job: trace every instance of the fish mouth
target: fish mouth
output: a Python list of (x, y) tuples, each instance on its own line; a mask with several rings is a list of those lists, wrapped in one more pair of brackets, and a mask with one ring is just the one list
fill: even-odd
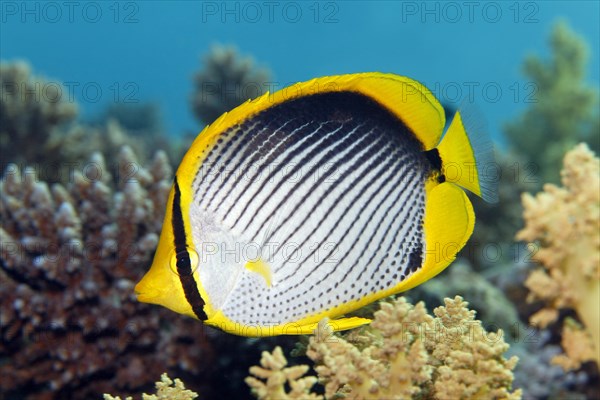
[(141, 303), (153, 304), (157, 304), (150, 300), (151, 298), (141, 295), (137, 297), (137, 301)]
[(136, 289), (134, 289), (134, 293), (136, 297), (136, 299), (140, 302), (147, 302), (148, 298), (148, 296), (143, 292)]
[(160, 299), (158, 295), (158, 292), (152, 291), (135, 291), (135, 294), (138, 302), (161, 305)]
[(138, 301), (146, 303), (152, 303), (152, 299), (155, 299), (157, 296), (157, 291), (150, 288), (148, 286), (143, 279), (139, 282), (138, 282), (134, 288), (134, 292)]

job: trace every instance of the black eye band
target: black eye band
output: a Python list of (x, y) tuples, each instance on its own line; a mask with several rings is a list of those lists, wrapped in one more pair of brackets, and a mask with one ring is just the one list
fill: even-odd
[(186, 235), (181, 208), (181, 193), (175, 176), (174, 185), (175, 194), (174, 192), (172, 215), (172, 226), (174, 237), (174, 242), (176, 254), (176, 265), (177, 269), (186, 299), (191, 306), (194, 313), (201, 321), (207, 320), (207, 316), (203, 309), (205, 303), (200, 294), (192, 273), (191, 263), (189, 254), (187, 250), (187, 244)]

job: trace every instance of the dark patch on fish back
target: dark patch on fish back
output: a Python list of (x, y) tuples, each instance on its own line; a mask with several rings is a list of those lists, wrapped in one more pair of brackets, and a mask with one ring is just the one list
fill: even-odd
[[(323, 129), (323, 134), (328, 133), (327, 129), (336, 129), (336, 123), (344, 126), (337, 136), (341, 136), (345, 130), (363, 124), (367, 129), (372, 127), (403, 149), (403, 153), (409, 153), (412, 158), (423, 160), (424, 147), (407, 125), (387, 108), (365, 94), (348, 91), (310, 94), (293, 99), (268, 108), (250, 117), (240, 125), (240, 132), (255, 126), (266, 126), (270, 124), (283, 131), (292, 131), (305, 124), (332, 123), (331, 128)], [(277, 152), (282, 152), (302, 138), (297, 136), (279, 148)], [(259, 133), (267, 137), (273, 133), (268, 129)], [(265, 142), (262, 140), (256, 140), (253, 145), (258, 146)], [(425, 168), (429, 169), (429, 163), (421, 163)], [(283, 127), (286, 121), (287, 125)]]

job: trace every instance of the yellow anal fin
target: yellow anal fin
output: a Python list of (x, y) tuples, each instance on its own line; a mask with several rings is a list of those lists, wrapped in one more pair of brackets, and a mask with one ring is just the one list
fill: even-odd
[[(352, 329), (368, 324), (373, 321), (370, 319), (358, 317), (349, 317), (347, 318), (338, 318), (340, 319), (327, 320), (327, 325), (331, 328), (331, 332), (342, 331)], [(318, 322), (314, 322), (296, 327), (295, 331), (286, 333), (297, 334), (310, 335), (314, 333), (318, 325)]]
[(328, 323), (334, 331), (340, 331), (352, 329), (371, 323), (373, 321), (370, 319), (358, 317), (347, 317), (349, 318), (344, 318), (329, 320)]
[(272, 275), (270, 266), (264, 261), (260, 258), (249, 261), (245, 264), (245, 268), (248, 270), (256, 273), (263, 277), (265, 281), (267, 287), (271, 287), (272, 281)]
[[(234, 322), (224, 317), (221, 311), (219, 311), (210, 317), (205, 323), (227, 332), (241, 336), (252, 337), (264, 337), (282, 335), (312, 335), (317, 328), (318, 322), (303, 323), (291, 322), (276, 326), (260, 325), (246, 325)], [(327, 323), (332, 332), (352, 329), (370, 323), (370, 319), (355, 317), (350, 317), (331, 320), (328, 320)]]

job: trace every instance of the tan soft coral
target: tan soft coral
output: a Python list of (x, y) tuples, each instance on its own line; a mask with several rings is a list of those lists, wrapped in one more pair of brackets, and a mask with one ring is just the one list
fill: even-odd
[[(262, 366), (254, 366), (250, 368), (250, 373), (255, 376), (247, 377), (245, 381), (252, 389), (257, 398), (263, 400), (275, 399), (282, 400), (291, 400), (295, 399), (310, 400), (319, 400), (323, 397), (309, 392), (317, 380), (314, 376), (302, 377), (308, 371), (309, 367), (305, 365), (286, 367), (287, 361), (280, 347), (276, 347), (272, 353), (263, 352), (260, 362)], [(283, 388), (287, 383), (291, 389), (289, 392)]]
[[(506, 361), (502, 355), (509, 347), (502, 338), (502, 331), (490, 334), (483, 329), (481, 322), (475, 319), (475, 312), (468, 309), (462, 298), (458, 296), (453, 299), (445, 299), (445, 306), (434, 309), (435, 318), (428, 314), (423, 303), (412, 306), (402, 297), (391, 303), (381, 303), (381, 309), (375, 315), (372, 327), (381, 339), (361, 351), (351, 349), (352, 345), (335, 336), (323, 341), (311, 339), (307, 355), (318, 363), (317, 372), (327, 382), (326, 397), (331, 398), (341, 387), (349, 399), (379, 398), (402, 399), (418, 396), (422, 398), (520, 398), (520, 391), (511, 393), (512, 371), (516, 363), (516, 357)], [(331, 353), (338, 354), (337, 358), (330, 357)], [(341, 348), (346, 348), (346, 357)]]
[[(315, 363), (320, 382), (325, 385), (325, 398), (332, 399), (341, 396), (348, 399), (401, 399), (412, 398), (431, 399), (444, 398), (521, 399), (520, 389), (511, 393), (512, 372), (517, 361), (516, 356), (508, 360), (502, 356), (509, 346), (503, 340), (501, 330), (495, 333), (487, 333), (461, 296), (452, 299), (445, 298), (445, 306), (434, 309), (435, 317), (428, 314), (422, 301), (414, 307), (402, 297), (391, 303), (382, 302), (371, 326), (364, 331), (358, 347), (345, 339), (355, 334), (351, 333), (344, 337), (332, 334), (331, 329), (326, 320), (320, 322), (316, 334), (309, 342), (307, 354)], [(272, 399), (277, 398), (265, 396), (260, 399)]]
[[(165, 373), (161, 375), (161, 381), (156, 381), (155, 386), (157, 391), (156, 394), (151, 395), (145, 394), (147, 393), (142, 394), (142, 400), (193, 400), (197, 398), (198, 394), (190, 390), (186, 389), (182, 381), (178, 379), (173, 380), (169, 378), (167, 374)], [(103, 395), (104, 400), (123, 400), (118, 396), (114, 396), (107, 394)], [(133, 397), (126, 397), (126, 400), (133, 400)]]
[[(544, 186), (544, 191), (535, 196), (523, 194), (524, 215), (526, 227), (517, 234), (517, 240), (534, 241), (539, 242), (539, 251), (533, 256), (543, 267), (532, 272), (525, 284), (531, 291), (529, 301), (543, 301), (546, 306), (530, 318), (531, 323), (544, 327), (558, 319), (558, 309), (573, 308), (585, 326), (588, 338), (582, 342), (582, 333), (575, 334), (573, 327), (567, 327), (563, 333), (563, 342), (567, 357), (572, 359), (568, 364), (562, 357), (556, 360), (565, 367), (578, 368), (581, 362), (592, 360), (599, 362), (600, 324), (600, 161), (585, 144), (580, 144), (566, 154), (561, 175), (563, 187), (548, 184)], [(585, 351), (573, 351), (569, 350), (581, 347), (568, 344), (569, 338), (578, 338), (578, 343), (587, 343), (591, 346)]]

